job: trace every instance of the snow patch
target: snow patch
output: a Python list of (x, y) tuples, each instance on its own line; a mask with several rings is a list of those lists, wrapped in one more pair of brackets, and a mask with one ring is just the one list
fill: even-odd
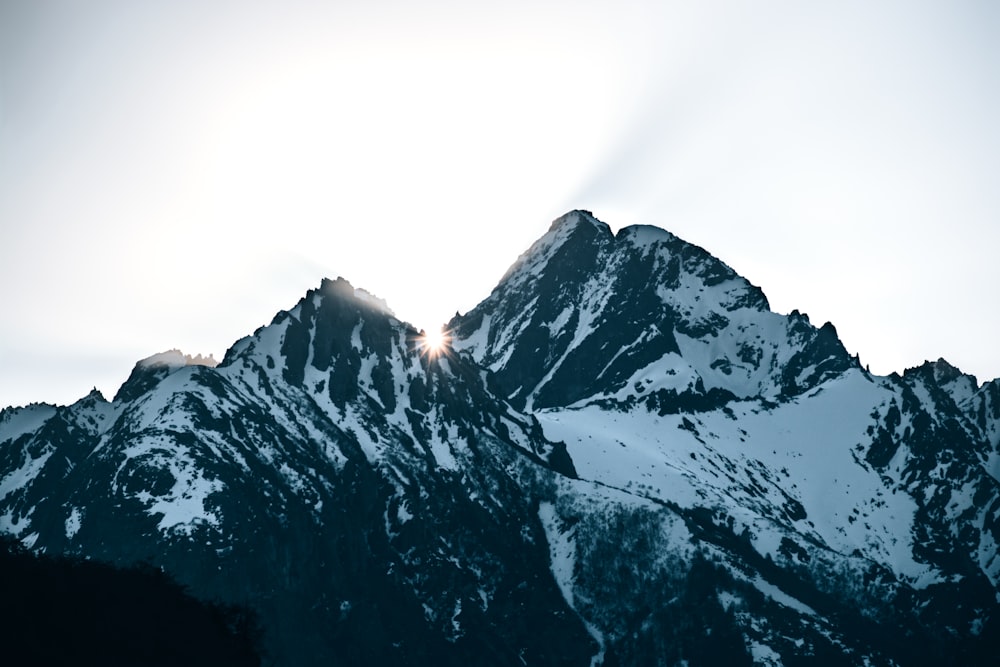
[(538, 514), (543, 526), (549, 547), (551, 568), (554, 577), (559, 588), (570, 607), (575, 608), (573, 588), (573, 582), (576, 557), (576, 548), (574, 538), (574, 529), (565, 529), (562, 525), (554, 506), (546, 501), (539, 504)]
[(37, 458), (32, 458), (28, 452), (24, 451), (24, 460), (20, 467), (7, 475), (0, 481), (0, 500), (4, 499), (13, 492), (25, 488), (34, 480), (42, 470), (48, 460), (53, 455), (53, 450), (49, 448)]
[(767, 645), (752, 641), (749, 646), (754, 665), (762, 667), (782, 667), (783, 665), (780, 654)]
[(117, 489), (117, 477), (132, 459), (138, 459), (138, 465), (148, 466), (168, 472), (174, 480), (172, 488), (162, 496), (155, 496), (144, 490), (136, 493), (134, 497), (146, 506), (146, 512), (150, 515), (162, 515), (157, 528), (162, 532), (171, 531), (189, 535), (200, 525), (220, 526), (218, 517), (206, 507), (206, 502), (211, 495), (221, 492), (225, 487), (222, 481), (205, 477), (203, 468), (195, 463), (188, 451), (165, 437), (157, 438), (145, 437), (124, 451), (126, 459), (119, 467), (113, 482), (113, 488)]
[[(575, 528), (564, 527), (553, 504), (548, 502), (540, 502), (538, 514), (544, 530), (550, 553), (550, 568), (558, 587), (569, 607), (579, 614), (575, 607), (574, 582), (576, 559)], [(588, 620), (580, 616), (581, 620), (591, 635), (599, 645), (599, 652), (591, 659), (591, 667), (603, 664), (605, 652), (605, 640), (603, 634)]]
[(758, 574), (751, 582), (758, 590), (776, 602), (784, 606), (795, 610), (803, 614), (813, 616), (817, 616), (815, 610), (793, 597), (789, 595), (776, 586), (764, 580)]
[(81, 526), (82, 515), (80, 510), (74, 507), (65, 521), (65, 533), (67, 540), (71, 540), (78, 532)]

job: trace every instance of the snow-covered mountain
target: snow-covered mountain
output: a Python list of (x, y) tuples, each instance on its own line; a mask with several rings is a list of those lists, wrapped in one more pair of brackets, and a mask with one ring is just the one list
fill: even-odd
[(1000, 643), (1000, 382), (982, 384), (940, 360), (890, 377), (872, 376), (847, 353), (830, 323), (816, 329), (804, 314), (773, 314), (763, 293), (710, 254), (656, 227), (628, 227), (616, 234), (586, 211), (563, 216), (512, 266), (486, 301), (450, 323), (450, 348), (434, 350), (380, 301), (342, 280), (328, 281), (229, 350), (221, 363), (171, 351), (140, 362), (111, 403), (95, 392), (70, 406), (34, 405), (0, 412), (0, 529), (36, 549), (125, 563), (146, 560), (163, 567), (201, 596), (250, 605), (260, 611), (271, 661), (280, 665), (374, 664), (593, 665), (994, 664)]

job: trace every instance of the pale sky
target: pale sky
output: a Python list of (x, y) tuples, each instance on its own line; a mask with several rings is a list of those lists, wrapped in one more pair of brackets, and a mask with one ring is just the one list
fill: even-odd
[(172, 348), (221, 358), (227, 348), (327, 278), (341, 276), (386, 300), (400, 318), (428, 330), (484, 299), (508, 267), (562, 212), (585, 208), (614, 227), (655, 224), (706, 248), (763, 289), (777, 312), (806, 311), (816, 325), (832, 320), (849, 350), (883, 375), (942, 356), (983, 381), (1000, 375), (996, 289), (1000, 283), (1000, 3), (948, 1), (545, 1), (185, 2), (0, 0), (0, 405), (74, 401), (96, 386), (110, 399), (138, 359)]

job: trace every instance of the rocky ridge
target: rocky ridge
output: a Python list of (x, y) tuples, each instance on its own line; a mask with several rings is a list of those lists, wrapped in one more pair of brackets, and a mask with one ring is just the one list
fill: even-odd
[(234, 344), (217, 367), (171, 353), (141, 362), (111, 402), (96, 392), (67, 407), (37, 405), (0, 411), (0, 528), (35, 549), (127, 564), (143, 560), (161, 566), (202, 597), (249, 605), (259, 611), (273, 664), (763, 664), (991, 664), (999, 638), (1000, 384), (979, 383), (941, 360), (885, 378), (868, 374), (844, 348), (831, 324), (816, 328), (801, 313), (773, 314), (763, 293), (709, 253), (653, 226), (612, 231), (586, 211), (565, 215), (513, 265), (487, 300), (450, 323), (451, 348), (437, 355), (381, 302), (341, 279), (325, 282), (260, 330)]

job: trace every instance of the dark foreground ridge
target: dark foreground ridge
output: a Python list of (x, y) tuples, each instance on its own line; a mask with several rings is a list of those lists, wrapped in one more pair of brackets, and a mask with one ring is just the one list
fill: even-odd
[(214, 667), (258, 667), (261, 663), (258, 652), (259, 632), (254, 612), (247, 609), (203, 602), (194, 598), (160, 569), (148, 565), (122, 569), (106, 564), (65, 557), (54, 558), (28, 552), (15, 541), (5, 537), (0, 538), (0, 610), (0, 643), (4, 664), (48, 666), (95, 666), (130, 665), (136, 667), (179, 665)]

